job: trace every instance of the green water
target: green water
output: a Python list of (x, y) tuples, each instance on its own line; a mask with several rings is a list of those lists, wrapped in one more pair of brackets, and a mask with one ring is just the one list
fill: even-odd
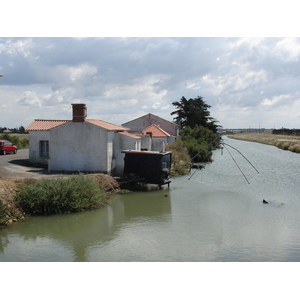
[[(34, 217), (14, 224), (0, 231), (0, 261), (36, 261), (45, 262), (49, 261), (66, 262), (70, 261), (111, 262), (182, 261), (186, 262), (237, 261), (300, 261), (300, 186), (298, 182), (300, 171), (300, 155), (284, 151), (271, 146), (227, 139), (225, 142), (240, 150), (258, 170), (259, 174), (238, 154), (234, 150), (232, 154), (250, 183), (249, 185), (226, 150), (218, 150), (213, 154), (214, 162), (195, 174), (173, 179), (170, 188), (114, 196), (106, 207), (97, 210), (74, 214), (44, 217)], [(269, 200), (270, 204), (262, 204), (263, 199)]]

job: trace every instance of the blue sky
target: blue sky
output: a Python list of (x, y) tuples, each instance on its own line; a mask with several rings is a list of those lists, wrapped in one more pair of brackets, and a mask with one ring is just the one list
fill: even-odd
[[(194, 98), (201, 95), (210, 106), (211, 116), (217, 119), (223, 128), (274, 128), (300, 128), (300, 40), (293, 30), (290, 35), (277, 26), (279, 32), (283, 37), (278, 37), (267, 29), (278, 21), (279, 6), (271, 18), (271, 22), (264, 18), (260, 13), (256, 13), (256, 23), (265, 25), (265, 31), (241, 26), (242, 16), (235, 13), (221, 17), (220, 9), (214, 11), (214, 18), (205, 18), (190, 7), (191, 19), (183, 9), (184, 18), (180, 19), (181, 8), (177, 7), (176, 15), (170, 16), (171, 22), (164, 21), (165, 26), (157, 28), (137, 26), (137, 22), (127, 23), (128, 18), (118, 11), (113, 19), (121, 18), (118, 29), (98, 31), (88, 26), (87, 32), (81, 31), (82, 24), (94, 25), (93, 11), (89, 11), (91, 17), (80, 18), (79, 24), (71, 32), (67, 29), (73, 26), (81, 7), (75, 7), (75, 13), (71, 16), (72, 26), (68, 27), (60, 18), (60, 12), (56, 21), (59, 29), (52, 29), (53, 19), (51, 25), (40, 28), (36, 23), (42, 18), (33, 13), (34, 18), (23, 31), (18, 25), (10, 32), (0, 39), (0, 74), (4, 75), (0, 80), (0, 108), (1, 112), (0, 127), (16, 127), (29, 125), (34, 118), (57, 119), (71, 119), (71, 103), (86, 103), (88, 111), (88, 118), (96, 118), (117, 124), (121, 124), (148, 113), (152, 113), (171, 121), (174, 117), (169, 114), (176, 109), (171, 102), (179, 101), (181, 97)], [(163, 13), (147, 6), (143, 9), (150, 12), (145, 16), (145, 23), (150, 20), (161, 25)], [(100, 15), (98, 29), (105, 24), (111, 24), (111, 19)], [(253, 8), (243, 6), (250, 11), (245, 21), (253, 21)], [(293, 20), (293, 10), (289, 9), (288, 20)], [(142, 21), (141, 17), (133, 14), (133, 21)], [(212, 27), (204, 30), (202, 24), (207, 24)], [(213, 4), (205, 9), (213, 12)], [(228, 33), (220, 28), (229, 26)], [(185, 31), (178, 23), (185, 23)], [(230, 23), (230, 16), (234, 16), (234, 22)], [(114, 8), (112, 3), (108, 10)], [(171, 25), (169, 29), (161, 29)], [(228, 1), (235, 4), (240, 2)], [(212, 23), (218, 24), (213, 28)], [(56, 12), (54, 8), (49, 12)], [(45, 16), (47, 22), (49, 15)]]

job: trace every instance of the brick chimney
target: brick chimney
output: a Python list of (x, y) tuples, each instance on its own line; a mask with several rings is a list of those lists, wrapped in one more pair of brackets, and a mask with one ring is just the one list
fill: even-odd
[(78, 103), (74, 104), (72, 104), (73, 112), (73, 122), (84, 122), (86, 118), (87, 114), (87, 111), (86, 104)]

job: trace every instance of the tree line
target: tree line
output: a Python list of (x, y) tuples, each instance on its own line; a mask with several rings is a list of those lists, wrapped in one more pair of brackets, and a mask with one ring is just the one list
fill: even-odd
[(13, 133), (21, 133), (21, 134), (25, 133), (25, 127), (23, 126), (19, 126), (21, 127), (16, 128), (18, 127), (14, 128), (0, 127), (0, 133), (2, 133), (6, 130), (8, 130)]
[(300, 136), (300, 129), (289, 129), (283, 128), (281, 129), (276, 129), (272, 130), (272, 134), (283, 135), (289, 135)]

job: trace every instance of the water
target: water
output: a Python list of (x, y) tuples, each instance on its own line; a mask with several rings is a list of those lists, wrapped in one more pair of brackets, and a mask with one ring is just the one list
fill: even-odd
[[(233, 140), (225, 138), (224, 141), (242, 152), (255, 167), (259, 173), (235, 150), (228, 148), (245, 176), (245, 178), (226, 149), (215, 151), (213, 156), (214, 162), (192, 176), (173, 178), (170, 188), (114, 196), (108, 206), (97, 210), (74, 214), (44, 217), (34, 217), (14, 224), (0, 231), (0, 261), (20, 262), (24, 261), (57, 262), (80, 261), (101, 262), (154, 261), (213, 262), (223, 262), (300, 261), (300, 187), (299, 183), (300, 163), (300, 155), (284, 151), (272, 146)], [(262, 204), (263, 199), (267, 200), (270, 204)]]

